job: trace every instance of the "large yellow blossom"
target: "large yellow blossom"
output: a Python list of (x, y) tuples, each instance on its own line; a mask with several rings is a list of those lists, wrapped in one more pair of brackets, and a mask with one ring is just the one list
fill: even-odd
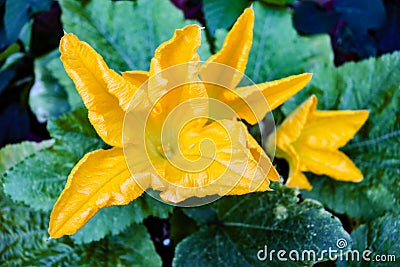
[[(246, 9), (228, 35), (220, 52), (214, 55), (201, 67), (197, 51), (201, 41), (200, 26), (190, 25), (175, 32), (173, 38), (160, 45), (156, 50), (150, 66), (150, 71), (127, 71), (121, 76), (107, 66), (102, 57), (87, 44), (72, 34), (65, 34), (60, 43), (61, 58), (66, 71), (73, 81), (89, 112), (89, 120), (101, 138), (113, 148), (106, 150), (101, 149), (86, 154), (71, 171), (64, 189), (54, 207), (50, 218), (49, 233), (54, 238), (76, 233), (100, 208), (116, 205), (125, 205), (138, 197), (148, 188), (159, 190), (162, 200), (176, 203), (191, 197), (201, 197), (211, 195), (242, 194), (269, 189), (269, 181), (279, 181), (279, 176), (265, 153), (248, 132), (244, 124), (229, 116), (218, 120), (209, 120), (209, 102), (214, 99), (224, 103), (235, 111), (238, 116), (253, 124), (263, 118), (270, 109), (265, 100), (274, 108), (304, 87), (311, 77), (308, 73), (258, 85), (236, 88), (243, 75), (251, 45), (254, 16), (252, 9)], [(181, 76), (188, 84), (178, 86), (178, 90), (168, 91), (165, 85)], [(218, 62), (238, 70), (231, 72), (219, 73), (213, 68)], [(222, 77), (228, 81), (221, 86), (199, 83), (199, 76), (204, 80), (216, 82)], [(178, 77), (167, 71), (172, 66), (183, 66)], [(173, 122), (169, 121), (170, 113), (177, 114)], [(167, 125), (165, 133), (160, 125)], [(196, 165), (187, 165), (189, 160)], [(182, 119), (184, 123), (173, 123)], [(191, 115), (198, 119), (189, 120)], [(182, 111), (173, 113), (177, 108)], [(126, 160), (126, 155), (133, 156)], [(264, 99), (259, 98), (260, 93)]]
[[(326, 175), (341, 181), (347, 181), (358, 182), (364, 179), (362, 173), (346, 155), (337, 149), (343, 146), (352, 138), (365, 122), (368, 118), (369, 112), (365, 110), (354, 110), (320, 111), (316, 110), (317, 104), (317, 98), (313, 95), (303, 103), (288, 116), (276, 132), (276, 157), (285, 158), (289, 164), (289, 175), (286, 184), (289, 186), (310, 190), (312, 187), (303, 173), (308, 171), (320, 175)], [(273, 141), (274, 136), (271, 136), (270, 142)]]

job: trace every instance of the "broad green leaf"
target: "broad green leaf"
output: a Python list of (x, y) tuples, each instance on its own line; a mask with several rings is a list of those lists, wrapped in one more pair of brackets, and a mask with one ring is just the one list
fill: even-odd
[(14, 201), (21, 201), (36, 210), (50, 211), (60, 193), (68, 175), (75, 164), (86, 153), (104, 146), (103, 142), (99, 139), (90, 124), (87, 118), (87, 113), (84, 109), (80, 109), (55, 121), (51, 120), (48, 124), (48, 129), (52, 138), (56, 140), (51, 147), (42, 150), (18, 164), (6, 172), (4, 187), (7, 194), (9, 194)]
[(364, 175), (364, 180), (359, 183), (348, 183), (336, 181), (328, 178), (309, 174), (310, 180), (313, 186), (313, 190), (309, 192), (303, 192), (306, 197), (317, 199), (322, 202), (329, 208), (339, 213), (346, 213), (354, 218), (373, 218), (381, 215), (386, 211), (398, 212), (400, 203), (400, 193), (397, 189), (399, 184), (400, 162), (400, 153), (398, 147), (400, 139), (400, 112), (399, 108), (400, 100), (400, 53), (389, 54), (377, 59), (371, 59), (356, 63), (348, 63), (338, 68), (324, 68), (315, 74), (310, 86), (305, 89), (285, 104), (283, 110), (287, 113), (308, 96), (313, 93), (317, 95), (321, 109), (366, 109), (370, 111), (369, 119), (353, 140), (342, 149), (354, 162)]
[(48, 140), (40, 143), (32, 142), (28, 142), (28, 141), (17, 144), (10, 144), (6, 146), (0, 150), (0, 177), (10, 168), (30, 156), (41, 150), (49, 147), (53, 144), (53, 140)]
[(5, 0), (5, 7), (4, 22), (6, 35), (9, 43), (15, 42), (18, 38), (21, 30), (23, 27), (29, 20), (32, 15), (39, 12), (48, 10), (52, 4), (52, 0)]
[(114, 1), (93, 0), (83, 6), (79, 1), (67, 0), (61, 0), (60, 4), (62, 8), (62, 21), (66, 32), (75, 34), (82, 40), (86, 41), (103, 56), (105, 60), (111, 68), (121, 71), (134, 70), (148, 70), (150, 61), (157, 46), (168, 39), (172, 37), (175, 29), (183, 27), (187, 22), (184, 21), (182, 13), (177, 9), (169, 1), (161, 0), (138, 0), (137, 4), (127, 1)]
[(245, 0), (237, 0), (233, 1), (219, 0), (203, 0), (203, 10), (205, 17), (207, 26), (208, 26), (211, 33), (213, 35), (215, 34), (216, 30), (220, 28), (225, 29), (229, 28), (236, 20), (247, 6), (249, 1)]
[(72, 244), (70, 240), (66, 238), (55, 240), (48, 240), (48, 235), (47, 231), (48, 223), (48, 215), (42, 212), (38, 212), (20, 204), (13, 203), (0, 191), (0, 233), (0, 261), (7, 266), (105, 266), (161, 266), (161, 261), (155, 250), (154, 246), (146, 229), (143, 225), (134, 224), (123, 232), (117, 236), (105, 238), (101, 241), (83, 245)]
[(117, 236), (108, 237), (100, 241), (82, 245), (74, 245), (67, 242), (63, 242), (52, 240), (49, 242), (47, 247), (40, 248), (28, 252), (28, 257), (22, 262), (24, 265), (37, 266), (133, 266), (137, 267), (146, 266), (161, 266), (161, 260), (157, 253), (146, 229), (143, 225), (134, 224), (122, 233)]
[(194, 209), (185, 209), (183, 210), (185, 214), (200, 224), (205, 224), (209, 222), (214, 222), (218, 221), (218, 217), (215, 209), (209, 206), (199, 206), (201, 207), (197, 207)]
[[(50, 120), (47, 125), (51, 136), (54, 140), (54, 144), (50, 147), (42, 150), (16, 165), (6, 172), (5, 183), (5, 191), (15, 201), (21, 201), (35, 210), (39, 210), (49, 213), (62, 190), (68, 176), (74, 165), (89, 151), (104, 147), (104, 143), (100, 140), (88, 120), (86, 110), (81, 108), (56, 120)], [(80, 244), (102, 239), (107, 235), (116, 235), (133, 223), (140, 223), (150, 215), (166, 219), (172, 210), (171, 206), (161, 203), (147, 196), (143, 196), (126, 206), (108, 208), (101, 211), (81, 230), (73, 238), (76, 243)]]
[[(115, 262), (121, 262), (121, 265), (126, 266), (140, 267), (145, 266), (154, 267), (158, 266), (162, 266), (162, 262), (160, 257), (157, 253), (148, 233), (146, 228), (142, 225), (134, 225), (131, 227), (121, 235), (110, 238), (112, 240), (111, 245), (112, 249), (115, 250)], [(88, 256), (91, 257), (90, 253)]]
[(274, 9), (266, 7), (259, 3), (253, 4), (255, 15), (254, 35), (252, 48), (249, 57), (246, 73), (254, 82), (259, 83), (280, 78), (287, 76), (304, 72), (313, 72), (322, 65), (330, 65), (333, 58), (329, 39), (328, 35), (324, 35), (309, 37), (305, 37), (299, 36), (295, 29), (293, 28), (291, 14), (288, 9)]
[(57, 49), (35, 60), (35, 83), (30, 92), (29, 102), (32, 110), (40, 121), (46, 121), (50, 118), (56, 118), (60, 115), (65, 113), (70, 110), (74, 110), (84, 105), (71, 79), (69, 78), (64, 69), (60, 57), (60, 53)]
[(48, 63), (58, 54), (57, 50), (35, 60), (34, 66), (35, 78), (35, 82), (30, 91), (29, 98), (29, 103), (32, 110), (36, 116), (39, 122), (44, 122), (51, 118), (56, 118), (70, 110), (70, 106), (68, 101), (68, 97), (64, 89), (51, 74)]
[(29, 20), (28, 4), (29, 0), (16, 0), (12, 1), (10, 0), (5, 1), (5, 9), (4, 20), (6, 36), (9, 43), (17, 41), (19, 33), (22, 28)]
[[(382, 266), (398, 266), (396, 265), (400, 260), (400, 219), (399, 215), (387, 214), (385, 216), (375, 219), (367, 224), (360, 225), (351, 235), (353, 242), (352, 250), (358, 251), (360, 260), (358, 261), (352, 259), (357, 259), (350, 255), (346, 259), (346, 255), (342, 256), (341, 260), (338, 260), (338, 266), (352, 266), (367, 267), (371, 266), (375, 267)], [(364, 251), (365, 252), (364, 256), (370, 260), (363, 260), (362, 256)]]
[(185, 209), (177, 208), (175, 208), (169, 220), (170, 228), (170, 237), (174, 246), (175, 245), (177, 244), (183, 239), (191, 234), (192, 234), (198, 230), (198, 226), (197, 226), (195, 221), (187, 216), (184, 212)]
[[(274, 191), (237, 196), (225, 197), (210, 205), (216, 212), (218, 219), (217, 221), (212, 220), (207, 223), (202, 222), (200, 231), (184, 239), (177, 247), (174, 260), (174, 266), (266, 266), (281, 266), (282, 262), (277, 261), (276, 254), (272, 261), (268, 261), (270, 256), (266, 254), (268, 262), (257, 260), (257, 254), (267, 246), (267, 251), (276, 250), (285, 250), (287, 254), (291, 250), (301, 251), (308, 250), (314, 250), (317, 256), (321, 256), (321, 250), (338, 249), (336, 243), (338, 239), (343, 239), (350, 244), (350, 237), (343, 228), (339, 220), (323, 209), (322, 205), (315, 201), (307, 199), (300, 202), (294, 189), (287, 188), (278, 184), (273, 184)], [(313, 261), (306, 261), (294, 263), (289, 261), (287, 266), (312, 265)], [(263, 251), (260, 256), (264, 256)]]
[[(79, 266), (83, 265), (88, 266), (132, 266), (136, 267), (147, 266), (153, 267), (162, 265), (161, 259), (158, 255), (146, 229), (142, 224), (134, 224), (117, 236), (108, 237), (100, 241), (78, 246), (73, 246), (75, 253), (80, 256), (74, 266)], [(46, 262), (47, 259), (42, 259), (42, 263)]]
[(87, 243), (94, 241), (98, 241), (108, 235), (116, 235), (133, 223), (142, 223), (142, 221), (150, 215), (162, 218), (168, 218), (169, 212), (172, 212), (172, 206), (159, 202), (146, 195), (144, 195), (129, 204), (125, 206), (115, 206), (102, 209), (81, 229), (77, 233), (72, 236), (73, 241), (78, 244)]
[(60, 53), (57, 49), (57, 52), (54, 52), (54, 58), (49, 61), (47, 67), (48, 70), (51, 74), (58, 82), (64, 89), (68, 97), (68, 101), (70, 106), (71, 106), (71, 110), (73, 110), (81, 106), (83, 106), (83, 103), (81, 98), (73, 83), (73, 82), (68, 76), (66, 72), (60, 59)]
[(14, 204), (3, 192), (0, 188), (0, 262), (10, 264), (9, 266), (21, 266), (26, 258), (29, 251), (40, 248), (41, 249), (47, 248), (46, 241), (48, 237), (47, 230), (46, 231), (47, 222), (40, 212), (36, 212), (22, 205)]

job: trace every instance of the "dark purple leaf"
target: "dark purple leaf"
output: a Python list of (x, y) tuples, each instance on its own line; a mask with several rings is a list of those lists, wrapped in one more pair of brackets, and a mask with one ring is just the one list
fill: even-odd
[(183, 11), (185, 19), (194, 19), (199, 21), (200, 22), (204, 25), (204, 15), (202, 10), (202, 6), (203, 6), (202, 0), (170, 0), (175, 6)]
[(63, 34), (63, 30), (60, 18), (61, 12), (58, 2), (53, 2), (51, 8), (47, 11), (40, 14), (35, 17), (33, 22), (31, 38), (30, 47), (31, 53), (36, 57), (44, 54), (58, 47), (61, 38)]

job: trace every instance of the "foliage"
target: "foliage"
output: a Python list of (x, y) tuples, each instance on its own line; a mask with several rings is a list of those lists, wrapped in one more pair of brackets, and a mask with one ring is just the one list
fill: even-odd
[(321, 65), (331, 65), (332, 53), (329, 47), (329, 41), (327, 36), (307, 37), (300, 36), (292, 27), (291, 16), (289, 10), (274, 9), (266, 8), (262, 4), (255, 3), (253, 7), (255, 11), (255, 22), (253, 46), (250, 55), (246, 73), (255, 83), (282, 78), (289, 75), (298, 74), (302, 72), (312, 72)]
[[(390, 264), (394, 264), (399, 261), (399, 255), (395, 253), (400, 250), (400, 243), (398, 239), (400, 219), (398, 215), (390, 214), (390, 213), (364, 224), (359, 226), (351, 235), (353, 242), (353, 249), (361, 252), (364, 251), (369, 250), (368, 257), (372, 260), (369, 262), (353, 261), (349, 260), (346, 262), (343, 260), (338, 262), (338, 266), (384, 266)], [(382, 263), (376, 262), (378, 260), (382, 261)], [(393, 255), (395, 258), (390, 259)], [(376, 258), (377, 256), (382, 258)]]
[(205, 14), (205, 18), (207, 23), (207, 26), (212, 35), (214, 35), (216, 30), (220, 28), (228, 28), (233, 25), (233, 24), (246, 7), (249, 1), (245, 0), (232, 1), (231, 4), (227, 5), (225, 0), (203, 0), (203, 9)]
[[(400, 167), (398, 145), (400, 136), (399, 119), (400, 53), (396, 52), (339, 67), (334, 66), (334, 54), (337, 62), (373, 56), (398, 49), (398, 40), (398, 1), (298, 1), (276, 0), (249, 1), (173, 0), (175, 4), (185, 10), (186, 18), (197, 19), (205, 26), (200, 54), (202, 59), (208, 58), (211, 48), (218, 51), (228, 30), (244, 8), (252, 4), (255, 14), (254, 37), (246, 74), (256, 83), (310, 71), (314, 76), (309, 86), (291, 99), (273, 114), (278, 122), (313, 93), (318, 97), (319, 109), (369, 109), (370, 118), (355, 138), (342, 149), (362, 171), (365, 180), (356, 184), (335, 181), (326, 177), (306, 174), (313, 186), (313, 191), (299, 191), (277, 184), (273, 184), (273, 191), (242, 196), (224, 197), (210, 205), (194, 208), (172, 208), (145, 195), (128, 205), (103, 209), (74, 236), (49, 241), (47, 231), (50, 212), (73, 166), (87, 152), (106, 147), (88, 121), (86, 111), (72, 82), (66, 74), (56, 49), (63, 29), (76, 35), (93, 46), (116, 71), (147, 69), (155, 48), (171, 36), (175, 29), (194, 22), (186, 19), (173, 4), (165, 0), (110, 1), (95, 0), (75, 1), (0, 0), (0, 147), (26, 139), (42, 141), (7, 145), (0, 150), (0, 261), (7, 266), (170, 266), (172, 257), (175, 266), (210, 266), (214, 265), (249, 266), (283, 266), (283, 261), (264, 262), (257, 260), (257, 252), (267, 245), (269, 249), (301, 250), (313, 248), (320, 254), (323, 249), (336, 248), (336, 241), (341, 238), (350, 244), (346, 249), (371, 250), (374, 255), (395, 254), (399, 262), (399, 217), (400, 195), (398, 191)], [(169, 220), (170, 228), (156, 235), (149, 224), (155, 217)], [(336, 266), (380, 266), (372, 263), (336, 260)], [(283, 178), (287, 177), (284, 161), (273, 161)], [(296, 262), (288, 261), (285, 266), (312, 265), (310, 261)], [(155, 247), (162, 237), (171, 238), (173, 243)], [(335, 46), (338, 36), (344, 39), (344, 46)], [(47, 128), (38, 125), (36, 121), (47, 122)], [(175, 255), (165, 255), (166, 251), (175, 251)], [(298, 31), (302, 34), (319, 34), (314, 36), (301, 36)], [(361, 16), (352, 15), (355, 9)]]
[[(264, 249), (264, 245), (268, 246), (269, 252), (273, 249), (294, 250), (300, 251), (313, 249), (317, 254), (317, 258), (321, 257), (321, 251), (330, 247), (335, 249), (338, 238), (350, 241), (350, 236), (344, 231), (339, 220), (330, 215), (318, 202), (307, 199), (299, 203), (295, 190), (276, 185), (273, 192), (266, 193), (255, 193), (243, 196), (226, 197), (216, 202), (208, 207), (207, 214), (213, 214), (213, 216), (204, 216), (204, 208), (200, 209), (189, 210), (188, 214), (198, 222), (200, 230), (183, 240), (177, 247), (173, 266), (211, 266), (223, 264), (229, 266), (257, 266), (262, 264), (257, 257), (257, 252)], [(270, 262), (267, 256), (268, 266), (281, 266), (277, 258)], [(300, 262), (291, 264), (310, 264), (311, 262)]]
[(392, 52), (400, 48), (400, 40), (397, 36), (399, 31), (398, 25), (400, 18), (400, 1), (371, 0), (359, 0), (355, 1), (343, 0), (328, 0), (324, 1), (318, 0), (312, 0), (310, 1), (301, 1), (294, 5), (294, 25), (297, 30), (303, 34), (310, 34), (329, 33), (334, 51), (335, 55), (335, 64), (340, 65), (347, 61), (364, 59), (373, 56), (381, 55), (385, 53)]
[(316, 72), (310, 86), (293, 99), (285, 104), (284, 111), (287, 113), (309, 94), (314, 93), (322, 100), (321, 109), (369, 109), (370, 117), (366, 124), (359, 133), (343, 150), (347, 154), (352, 158), (364, 175), (364, 180), (356, 184), (350, 184), (336, 181), (323, 177), (311, 176), (314, 189), (309, 192), (304, 192), (305, 196), (320, 200), (330, 208), (340, 213), (345, 213), (354, 218), (360, 218), (369, 219), (381, 215), (386, 211), (398, 211), (400, 196), (396, 188), (398, 184), (398, 173), (400, 172), (399, 151), (396, 147), (400, 139), (400, 114), (398, 109), (400, 96), (399, 92), (400, 80), (399, 72), (400, 56), (399, 52), (376, 59), (371, 59), (357, 63), (348, 63), (338, 68), (330, 69), (322, 69)]

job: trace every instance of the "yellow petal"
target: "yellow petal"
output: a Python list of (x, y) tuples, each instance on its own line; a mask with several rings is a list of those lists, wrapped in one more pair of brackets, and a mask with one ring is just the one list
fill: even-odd
[(291, 145), (292, 143), (296, 141), (301, 134), (304, 127), (306, 123), (311, 110), (315, 110), (315, 108), (317, 103), (317, 99), (313, 94), (310, 98), (305, 101), (298, 107), (286, 118), (282, 124), (278, 129), (276, 135), (276, 146), (280, 148), (286, 147)]
[(49, 233), (52, 238), (57, 238), (66, 235), (72, 235), (86, 223), (101, 208), (116, 205), (122, 205), (127, 204), (141, 195), (143, 191), (132, 179), (124, 159), (122, 148), (114, 148), (109, 150), (98, 150), (85, 155), (74, 168), (68, 178), (67, 182), (63, 191), (56, 203), (50, 216)]
[(282, 157), (286, 159), (289, 165), (289, 173), (288, 178), (286, 182), (286, 185), (290, 187), (296, 187), (300, 189), (312, 190), (312, 187), (307, 178), (302, 172), (301, 163), (300, 161), (301, 159), (293, 147), (289, 146), (284, 146), (286, 147), (277, 148), (277, 156)]
[[(184, 28), (176, 30), (173, 37), (169, 40), (161, 44), (156, 50), (150, 66), (150, 76), (154, 76), (156, 74), (161, 72), (169, 67), (189, 62), (196, 61), (198, 62), (200, 59), (197, 51), (201, 44), (201, 36), (200, 27), (197, 25), (189, 25)], [(194, 73), (183, 73), (183, 77), (187, 77), (192, 76)], [(188, 65), (183, 69), (186, 71), (192, 71), (187, 69)], [(170, 77), (166, 77), (166, 79), (174, 80)], [(178, 78), (182, 79), (182, 77)]]
[(272, 163), (262, 148), (252, 136), (248, 133), (248, 145), (251, 153), (253, 157), (258, 163), (265, 172), (268, 173), (268, 179), (271, 181), (280, 181), (280, 177), (278, 173), (272, 164)]
[(308, 73), (305, 73), (297, 75), (291, 76), (278, 80), (264, 83), (260, 84), (257, 84), (257, 86), (263, 93), (266, 98), (271, 110), (273, 110), (279, 106), (306, 86), (312, 78), (312, 74)]
[(306, 127), (304, 127), (302, 134), (298, 141), (300, 143), (306, 143), (317, 148), (327, 147), (336, 149), (345, 145), (358, 131), (368, 118), (369, 112), (365, 110), (358, 111), (346, 110), (339, 110), (337, 111), (315, 111), (310, 114)]
[(145, 71), (127, 71), (122, 73), (123, 78), (124, 78), (128, 81), (136, 88), (140, 88), (149, 78), (149, 72)]
[(231, 106), (237, 113), (240, 118), (244, 119), (251, 124), (255, 124), (259, 121), (263, 119), (266, 113), (273, 110), (299, 91), (306, 86), (311, 79), (312, 75), (313, 74), (305, 73), (299, 75), (287, 77), (282, 79), (246, 87), (240, 87), (234, 90), (234, 92), (227, 92), (221, 95), (220, 100)]
[(89, 119), (99, 135), (105, 142), (113, 146), (122, 146), (122, 125), (124, 114), (122, 108), (126, 107), (135, 88), (108, 67), (100, 55), (86, 43), (81, 41), (74, 34), (66, 34), (61, 40), (60, 46), (61, 56), (61, 60), (68, 75), (73, 80), (78, 91), (89, 111)]
[(297, 188), (299, 189), (306, 190), (310, 190), (312, 189), (312, 185), (309, 182), (305, 174), (300, 171), (293, 171), (289, 178), (288, 179), (285, 185), (289, 187)]
[(337, 150), (320, 149), (313, 147), (311, 147), (304, 143), (300, 143), (296, 145), (296, 149), (298, 152), (301, 159), (302, 164), (307, 170), (319, 175), (326, 175), (331, 177), (337, 180), (343, 181), (347, 181), (358, 182), (362, 180), (363, 176), (359, 169), (355, 165), (344, 153)]
[[(254, 13), (252, 8), (246, 8), (244, 12), (238, 19), (228, 34), (224, 42), (220, 51), (209, 58), (205, 64), (201, 67), (201, 76), (203, 80), (220, 84), (219, 80), (223, 79), (224, 81), (229, 80), (229, 84), (226, 84), (228, 88), (235, 88), (242, 78), (244, 72), (247, 64), (248, 57), (252, 44), (254, 20)], [(211, 62), (225, 64), (237, 71), (233, 73), (226, 68), (219, 68), (214, 64), (206, 64)], [(221, 73), (222, 69), (225, 73)]]
[[(159, 114), (157, 119), (161, 124), (166, 116), (178, 105), (187, 100), (197, 98), (207, 98), (207, 93), (205, 87), (198, 82), (198, 74), (200, 63), (200, 59), (197, 51), (201, 43), (201, 34), (199, 25), (189, 25), (182, 29), (176, 30), (174, 36), (169, 40), (160, 45), (156, 50), (150, 66), (150, 74), (148, 95), (155, 107), (155, 115)], [(200, 109), (206, 110), (205, 103)]]
[(229, 120), (221, 120), (223, 121), (214, 122), (201, 129), (194, 129), (192, 126), (182, 130), (180, 137), (180, 154), (173, 155), (170, 161), (166, 162), (165, 171), (165, 179), (169, 182), (165, 187), (161, 195), (163, 199), (168, 201), (177, 202), (184, 200), (190, 197), (203, 197), (209, 195), (243, 194), (256, 191), (264, 191), (269, 189), (269, 181), (266, 174), (258, 163), (252, 156), (247, 147), (247, 131), (244, 125), (240, 122)]

